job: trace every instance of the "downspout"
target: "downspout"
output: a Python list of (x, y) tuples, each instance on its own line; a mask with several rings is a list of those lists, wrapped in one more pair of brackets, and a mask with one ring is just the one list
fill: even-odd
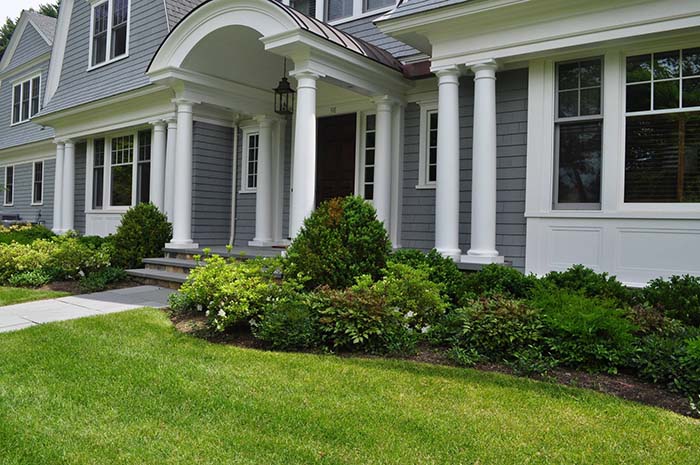
[(232, 176), (232, 188), (231, 207), (230, 236), (228, 245), (233, 246), (235, 239), (236, 215), (236, 206), (238, 189), (237, 188), (237, 173), (238, 151), (239, 123), (238, 125), (239, 118), (238, 115), (235, 115), (234, 122), (233, 151)]

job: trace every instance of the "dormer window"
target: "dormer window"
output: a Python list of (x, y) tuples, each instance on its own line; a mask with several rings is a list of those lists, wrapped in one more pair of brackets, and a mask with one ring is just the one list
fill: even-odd
[(12, 101), (12, 124), (19, 124), (30, 120), (33, 116), (39, 112), (40, 108), (40, 100), (41, 77), (37, 76), (18, 83), (13, 86)]
[(91, 66), (97, 66), (127, 56), (128, 50), (129, 0), (106, 0), (95, 3), (92, 8), (92, 29), (91, 52)]

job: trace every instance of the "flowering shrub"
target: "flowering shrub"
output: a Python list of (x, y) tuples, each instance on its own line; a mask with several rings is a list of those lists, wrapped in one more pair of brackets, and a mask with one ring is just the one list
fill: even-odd
[(43, 225), (23, 224), (17, 224), (13, 225), (7, 226), (0, 225), (0, 243), (8, 244), (14, 242), (22, 244), (30, 244), (38, 239), (50, 239), (56, 236), (54, 233)]

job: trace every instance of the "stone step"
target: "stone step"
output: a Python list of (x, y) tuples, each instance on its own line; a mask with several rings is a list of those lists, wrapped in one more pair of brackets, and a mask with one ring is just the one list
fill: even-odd
[(126, 270), (127, 275), (131, 276), (143, 283), (147, 285), (156, 285), (161, 287), (165, 287), (173, 289), (178, 289), (182, 283), (186, 281), (187, 277), (187, 273), (166, 271), (153, 269), (133, 269), (131, 270)]
[(143, 260), (146, 269), (170, 272), (188, 274), (193, 269), (202, 265), (202, 262), (197, 262), (192, 259), (174, 258), (147, 258)]

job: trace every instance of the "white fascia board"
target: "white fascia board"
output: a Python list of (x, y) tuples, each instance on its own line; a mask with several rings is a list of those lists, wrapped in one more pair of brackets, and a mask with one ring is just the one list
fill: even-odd
[(50, 57), (50, 53), (45, 53), (20, 66), (3, 71), (0, 71), (0, 81), (11, 78), (26, 72), (31, 69), (36, 67), (46, 62)]
[(21, 164), (55, 157), (55, 146), (53, 142), (53, 138), (48, 138), (41, 141), (0, 150), (0, 165), (9, 164)]
[(0, 72), (4, 71), (7, 67), (11, 61), (13, 55), (17, 48), (25, 29), (28, 22), (27, 14), (22, 14), (13, 34), (9, 44), (0, 62)]
[(55, 36), (53, 42), (51, 57), (45, 88), (44, 97), (44, 106), (49, 103), (58, 88), (62, 71), (66, 45), (74, 2), (74, 0), (62, 0), (61, 6), (57, 22)]

